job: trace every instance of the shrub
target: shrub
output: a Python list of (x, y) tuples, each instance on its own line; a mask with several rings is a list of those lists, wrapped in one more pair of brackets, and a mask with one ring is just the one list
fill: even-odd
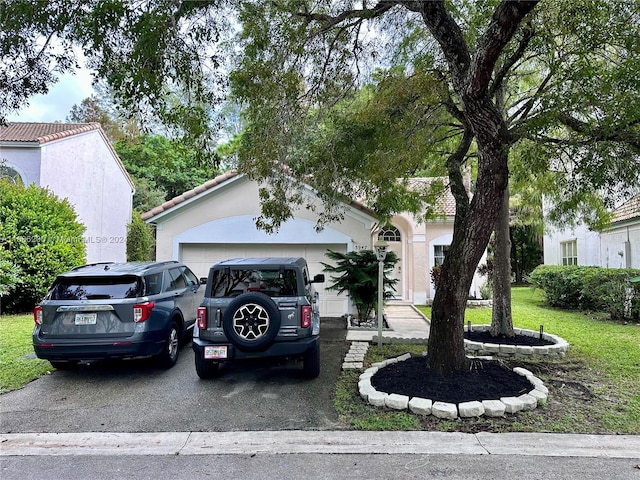
[[(327, 289), (336, 291), (340, 294), (347, 292), (357, 310), (358, 320), (367, 320), (373, 311), (377, 308), (378, 262), (375, 253), (370, 250), (354, 251), (344, 254), (328, 250), (326, 254), (329, 258), (336, 261), (336, 266), (323, 263), (324, 271), (337, 275), (331, 277), (334, 283)], [(392, 271), (399, 259), (394, 252), (388, 252), (384, 261), (383, 274), (383, 282), (385, 286), (383, 294), (384, 299), (392, 298), (398, 280), (389, 278), (388, 274)]]
[(27, 187), (0, 181), (0, 247), (3, 251), (3, 259), (21, 269), (20, 283), (9, 289), (9, 294), (3, 302), (3, 308), (13, 312), (28, 311), (43, 297), (56, 275), (85, 262), (85, 244), (82, 236), (86, 227), (77, 221), (76, 213), (68, 201), (58, 199), (53, 193), (33, 185)]
[(566, 266), (557, 266), (541, 265), (532, 272), (530, 280), (534, 286), (543, 290), (550, 306), (572, 309), (609, 312), (614, 319), (627, 317), (638, 318), (640, 307), (640, 284), (629, 281), (640, 273), (639, 269), (615, 269), (598, 267)]
[(132, 221), (127, 227), (128, 232), (127, 237), (127, 261), (147, 261), (152, 259), (152, 251), (155, 241), (150, 227), (142, 219), (138, 211), (134, 211), (132, 217)]

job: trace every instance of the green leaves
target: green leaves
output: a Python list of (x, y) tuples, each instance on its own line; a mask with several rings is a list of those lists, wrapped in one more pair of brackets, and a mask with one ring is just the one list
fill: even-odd
[[(326, 256), (336, 262), (335, 266), (323, 262), (324, 271), (332, 274), (331, 279), (334, 283), (328, 288), (341, 294), (347, 292), (358, 312), (358, 319), (364, 321), (368, 319), (372, 311), (376, 308), (378, 287), (378, 263), (375, 252), (370, 250), (352, 251), (345, 254), (328, 249)], [(395, 290), (395, 285), (399, 280), (388, 277), (399, 259), (394, 252), (388, 252), (385, 258), (383, 269), (384, 299), (392, 298)]]
[(77, 221), (77, 217), (72, 207), (67, 200), (60, 200), (50, 192), (32, 185), (26, 187), (0, 181), (0, 245), (1, 257), (21, 270), (19, 286), (14, 284), (4, 305), (11, 311), (26, 311), (31, 309), (44, 295), (57, 274), (85, 261), (85, 246), (83, 236), (86, 227)]

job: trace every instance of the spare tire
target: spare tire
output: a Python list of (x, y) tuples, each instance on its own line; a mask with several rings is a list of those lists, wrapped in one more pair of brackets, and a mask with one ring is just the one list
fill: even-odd
[(268, 295), (258, 292), (249, 292), (233, 299), (225, 310), (222, 319), (223, 330), (228, 340), (239, 350), (251, 352), (264, 350), (270, 346), (275, 338), (280, 328), (280, 315), (278, 307)]

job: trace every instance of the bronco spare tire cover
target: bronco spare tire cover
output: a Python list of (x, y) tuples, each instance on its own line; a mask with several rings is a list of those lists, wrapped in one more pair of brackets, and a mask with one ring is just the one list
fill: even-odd
[(258, 292), (249, 292), (233, 299), (226, 309), (222, 319), (223, 330), (228, 340), (237, 348), (244, 351), (261, 351), (269, 347), (278, 333), (280, 326), (280, 315), (278, 307), (268, 295)]

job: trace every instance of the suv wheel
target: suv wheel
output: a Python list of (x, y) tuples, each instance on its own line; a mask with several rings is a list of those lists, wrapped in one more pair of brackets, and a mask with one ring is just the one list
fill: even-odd
[(179, 343), (180, 335), (176, 322), (171, 322), (168, 329), (164, 347), (162, 352), (159, 356), (159, 360), (162, 366), (166, 368), (171, 368), (176, 364), (179, 353), (180, 341)]
[(231, 301), (223, 316), (222, 322), (224, 332), (228, 340), (239, 349), (245, 351), (260, 351), (266, 349), (272, 342), (280, 329), (280, 316), (278, 308), (269, 296), (258, 292), (251, 292), (239, 296)]
[(318, 376), (320, 372), (320, 351), (319, 346), (312, 349), (305, 352), (303, 360), (303, 368), (304, 376), (308, 378), (314, 378)]
[(50, 361), (50, 363), (55, 369), (60, 370), (70, 370), (74, 369), (78, 366), (79, 362), (77, 361)]
[(207, 360), (206, 360), (196, 353), (195, 358), (195, 366), (197, 374), (201, 379), (210, 379), (216, 376), (218, 372), (219, 367), (219, 363)]

